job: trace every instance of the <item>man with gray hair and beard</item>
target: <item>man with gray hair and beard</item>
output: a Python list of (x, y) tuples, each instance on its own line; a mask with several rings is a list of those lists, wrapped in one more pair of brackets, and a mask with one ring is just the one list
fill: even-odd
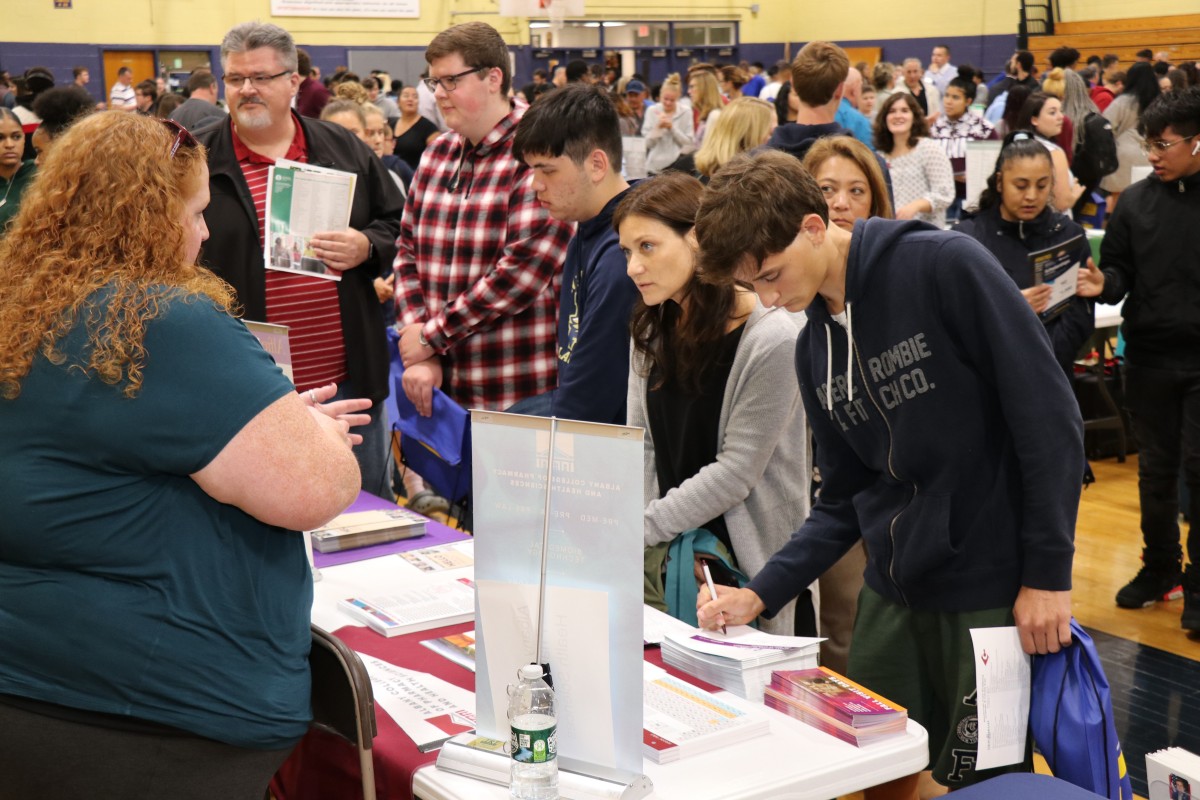
[[(372, 400), (370, 424), (359, 429), (364, 441), (353, 449), (360, 466), (364, 490), (392, 500), (388, 427), (383, 403), (388, 393), (389, 356), (381, 306), (372, 281), (394, 260), (404, 201), (385, 168), (367, 145), (341, 126), (297, 115), (289, 106), (301, 82), (295, 44), (289, 32), (270, 23), (248, 22), (235, 27), (224, 37), (220, 53), (230, 115), (197, 131), (197, 138), (208, 150), (210, 203), (203, 215), (211, 233), (200, 260), (233, 286), (247, 318), (288, 326), (295, 386), (314, 402), (358, 397)], [(265, 216), (268, 170), (280, 158), (357, 174), (348, 228), (318, 232), (308, 241), (313, 255), (341, 280), (264, 269)]]

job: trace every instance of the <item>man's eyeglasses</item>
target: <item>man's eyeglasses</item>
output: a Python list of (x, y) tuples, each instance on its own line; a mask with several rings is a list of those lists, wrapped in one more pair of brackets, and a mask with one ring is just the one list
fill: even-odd
[(1140, 145), (1141, 150), (1148, 155), (1154, 152), (1161, 154), (1165, 153), (1171, 148), (1183, 142), (1189, 141), (1200, 134), (1192, 134), (1194, 135), (1169, 142), (1162, 140), (1145, 140)]
[(453, 93), (457, 87), (458, 80), (466, 76), (489, 68), (483, 67), (473, 67), (457, 74), (447, 76), (440, 78), (429, 77), (422, 80), (430, 91), (436, 91), (437, 87), (440, 85), (446, 93)]
[(167, 129), (175, 134), (175, 138), (171, 146), (169, 153), (169, 158), (173, 158), (181, 146), (185, 146), (189, 149), (194, 149), (200, 145), (195, 138), (186, 128), (176, 121), (171, 119), (161, 118), (160, 121)]
[(272, 75), (263, 75), (245, 76), (238, 74), (227, 74), (223, 76), (223, 81), (228, 88), (241, 89), (247, 80), (257, 89), (262, 89), (268, 86), (275, 80), (286, 75), (292, 74), (293, 70), (285, 70)]

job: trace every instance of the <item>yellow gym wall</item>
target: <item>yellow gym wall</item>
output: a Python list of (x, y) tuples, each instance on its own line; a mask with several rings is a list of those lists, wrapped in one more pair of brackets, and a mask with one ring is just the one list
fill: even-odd
[[(515, 46), (529, 43), (525, 20), (497, 17), (495, 0), (420, 0), (420, 19), (270, 17), (270, 0), (73, 0), (71, 9), (55, 9), (52, 0), (4, 0), (2, 40), (25, 42), (166, 45), (217, 43), (232, 24), (257, 17), (287, 27), (299, 40), (312, 45), (424, 45), (437, 32), (454, 23), (480, 18), (495, 26)], [(952, 4), (941, 0), (818, 0), (758, 0), (759, 13), (750, 12), (751, 0), (657, 0), (652, 11), (630, 0), (585, 0), (589, 19), (738, 19), (741, 23), (741, 40), (746, 43), (821, 39), (848, 40), (922, 38), (1016, 33), (1020, 0), (971, 0)], [(1063, 18), (1069, 20), (1194, 13), (1196, 0), (1141, 0), (1134, 6), (1126, 0), (1060, 0)]]
[[(50, 0), (4, 0), (4, 31), (0, 39), (25, 42), (166, 45), (216, 43), (236, 23), (257, 17), (287, 27), (299, 40), (312, 45), (424, 45), (437, 32), (457, 22), (478, 19), (492, 23), (513, 45), (528, 44), (526, 20), (498, 17), (495, 0), (420, 0), (420, 19), (270, 17), (270, 0), (73, 0), (71, 9), (56, 9)], [(841, 0), (837, 2), (796, 2), (792, 0), (759, 0), (759, 13), (749, 11), (752, 0), (658, 0), (649, 14), (646, 6), (624, 0), (585, 0), (588, 19), (662, 20), (739, 19), (743, 43), (815, 40), (960, 36), (1015, 32), (1019, 0), (984, 0), (948, 5), (942, 0)]]

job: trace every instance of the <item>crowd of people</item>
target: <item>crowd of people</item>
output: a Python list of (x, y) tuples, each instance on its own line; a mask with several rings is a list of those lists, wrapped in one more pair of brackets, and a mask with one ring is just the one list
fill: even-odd
[[(905, 706), (929, 730), (932, 778), (953, 789), (996, 774), (975, 768), (971, 628), (1015, 624), (1028, 654), (1068, 647), (1075, 516), (1084, 464), (1082, 419), (1070, 385), (1075, 357), (1093, 331), (1093, 300), (1124, 301), (1129, 406), (1139, 447), (1144, 564), (1115, 600), (1132, 609), (1183, 593), (1183, 628), (1200, 631), (1200, 533), (1180, 543), (1178, 481), (1181, 467), (1200, 519), (1200, 302), (1186, 268), (1200, 259), (1200, 91), (1194, 66), (1092, 59), (1063, 47), (1043, 67), (1018, 50), (995, 81), (936, 46), (929, 61), (853, 65), (836, 43), (812, 42), (773, 67), (699, 64), (659, 82), (575, 60), (516, 88), (507, 43), (485, 22), (457, 24), (433, 37), (418, 85), (339, 70), (325, 79), (284, 28), (252, 21), (229, 30), (221, 45), (221, 79), (201, 68), (188, 77), (185, 100), (122, 72), (102, 111), (81, 84), (57, 87), (46, 69), (27, 70), (13, 109), (0, 114), (0, 408), (0, 512), (0, 588), (16, 600), (0, 619), (0, 746), (18, 766), (5, 780), (22, 796), (50, 796), (44, 781), (67, 751), (98, 754), (78, 768), (72, 793), (124, 794), (150, 759), (171, 779), (153, 791), (187, 797), (256, 795), (307, 725), (309, 576), (299, 531), (328, 521), (362, 489), (390, 499), (399, 488), (420, 511), (447, 507), (417, 474), (395, 485), (386, 410), (391, 325), (404, 369), (400, 389), (421, 415), (433, 415), (435, 389), (462, 406), (644, 427), (645, 602), (708, 628), (731, 622), (827, 637), (821, 661)], [(338, 281), (264, 267), (264, 251), (291, 252), (267, 234), (267, 174), (280, 158), (355, 175), (347, 227), (313, 233), (306, 247)], [(1081, 270), (1071, 298), (1056, 303), (1035, 276), (1030, 254), (1065, 245)], [(288, 326), (293, 372), (288, 381), (236, 316)], [(968, 142), (999, 138), (999, 156), (978, 199), (964, 191)], [(1088, 200), (1106, 230), (1099, 264), (1093, 263), (1078, 220)], [(649, 178), (624, 175), (627, 137), (643, 139)], [(916, 775), (867, 793), (874, 797), (915, 797)], [(715, 598), (700, 575), (718, 576)]]

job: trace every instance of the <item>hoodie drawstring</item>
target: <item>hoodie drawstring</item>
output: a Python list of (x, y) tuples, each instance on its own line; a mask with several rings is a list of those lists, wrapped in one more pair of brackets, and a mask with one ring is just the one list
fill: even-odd
[(833, 413), (833, 405), (832, 394), (833, 390), (832, 381), (832, 339), (829, 324), (825, 323), (825, 328), (827, 343), (827, 351), (826, 368), (827, 384), (826, 388), (827, 400), (826, 404), (829, 415), (832, 419)]
[(846, 302), (846, 320), (847, 342), (847, 356), (846, 379), (848, 396), (847, 397), (848, 402), (853, 400), (852, 368), (854, 348), (851, 302)]
[[(847, 302), (845, 308), (847, 340), (847, 357), (845, 378), (847, 386), (847, 401), (853, 401), (853, 375), (852, 377), (854, 347), (851, 303)], [(827, 360), (826, 358), (827, 394), (826, 408), (831, 418), (833, 414), (832, 336), (829, 325), (825, 322)]]

